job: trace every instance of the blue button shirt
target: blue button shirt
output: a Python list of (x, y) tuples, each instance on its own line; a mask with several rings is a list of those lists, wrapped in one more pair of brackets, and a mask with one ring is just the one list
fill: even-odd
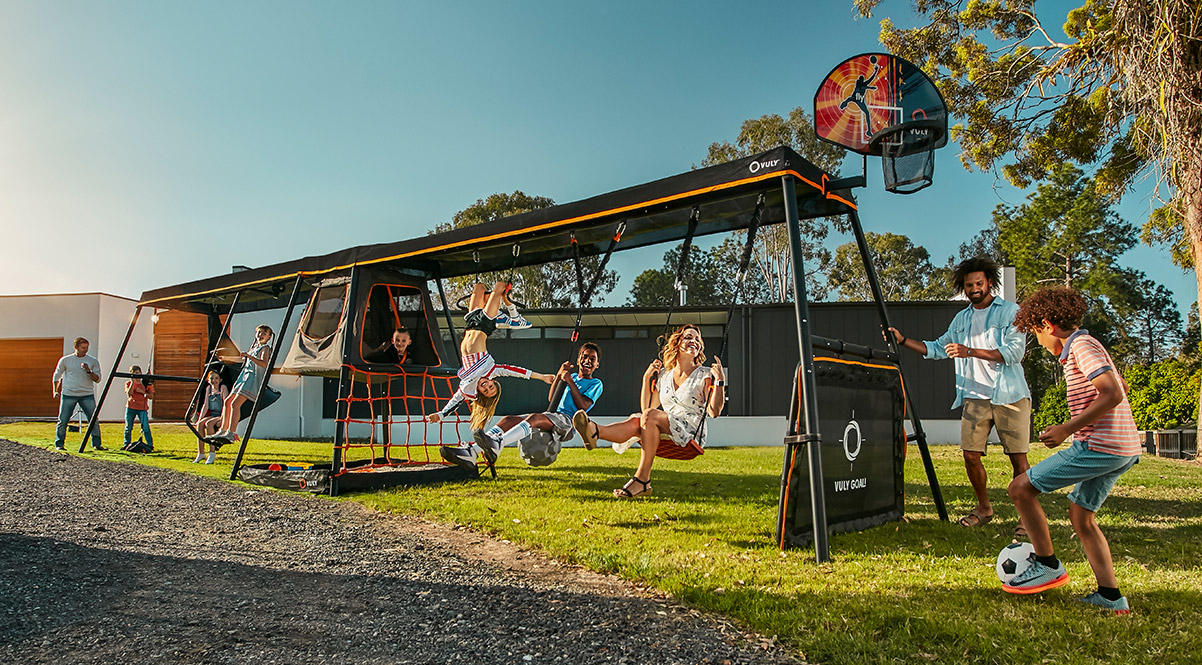
[[(1024, 398), (1029, 398), (1030, 394), (1021, 363), (1025, 353), (1026, 335), (1015, 328), (1013, 322), (1019, 306), (997, 296), (986, 309), (985, 332), (1002, 356), (1003, 362), (990, 401), (994, 404), (1012, 404)], [(924, 341), (927, 351), (925, 357), (929, 359), (948, 359), (945, 349), (946, 344), (956, 343), (968, 346), (974, 308), (971, 304), (954, 317), (946, 333), (934, 341)], [(950, 408), (959, 408), (964, 398), (967, 366), (970, 359), (958, 357), (955, 361), (956, 379), (956, 396)]]

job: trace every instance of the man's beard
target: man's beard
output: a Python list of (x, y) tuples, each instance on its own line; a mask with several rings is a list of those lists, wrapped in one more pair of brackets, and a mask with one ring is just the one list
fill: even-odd
[(989, 296), (989, 291), (982, 291), (975, 293), (970, 293), (966, 294), (971, 303), (975, 304), (979, 304), (985, 300)]

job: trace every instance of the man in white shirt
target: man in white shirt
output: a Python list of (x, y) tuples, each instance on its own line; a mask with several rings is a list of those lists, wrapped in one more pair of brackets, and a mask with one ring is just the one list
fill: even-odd
[[(977, 501), (975, 508), (959, 520), (961, 527), (983, 526), (992, 520), (994, 511), (987, 494), (987, 476), (982, 460), (991, 428), (996, 430), (1003, 450), (1010, 460), (1014, 478), (1024, 474), (1030, 465), (1027, 458), (1030, 440), (1030, 393), (1021, 364), (1025, 351), (1026, 334), (1013, 325), (1018, 306), (995, 295), (1000, 283), (1000, 265), (987, 257), (975, 257), (959, 263), (953, 276), (953, 287), (968, 298), (971, 304), (955, 316), (946, 333), (937, 340), (927, 341), (908, 338), (895, 328), (889, 329), (897, 343), (930, 359), (955, 358), (956, 394), (952, 409), (962, 406), (961, 443), (966, 471)], [(1017, 537), (1027, 537), (1021, 521), (1013, 533)]]
[[(75, 352), (65, 356), (58, 362), (52, 380), (52, 389), (54, 397), (61, 398), (55, 441), (55, 449), (65, 450), (65, 437), (69, 421), (77, 405), (91, 423), (96, 405), (92, 386), (101, 380), (99, 361), (88, 354), (89, 341), (82, 337), (77, 337), (74, 341)], [(100, 432), (98, 426), (92, 430), (92, 447), (96, 450), (104, 450), (101, 444)]]

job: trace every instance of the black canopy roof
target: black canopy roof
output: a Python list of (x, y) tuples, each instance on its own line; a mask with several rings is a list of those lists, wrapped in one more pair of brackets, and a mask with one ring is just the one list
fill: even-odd
[(603, 254), (621, 222), (627, 226), (617, 249), (622, 250), (684, 239), (692, 211), (698, 210), (697, 237), (748, 227), (760, 193), (766, 194), (760, 223), (769, 224), (784, 222), (782, 176), (795, 177), (799, 216), (807, 218), (845, 214), (856, 207), (850, 191), (825, 191), (831, 177), (789, 148), (782, 146), (754, 156), (689, 172), (570, 203), (540, 209), (465, 228), (393, 243), (367, 245), (147, 291), (140, 297), (140, 306), (207, 311), (227, 305), (238, 291), (242, 291), (239, 308), (258, 309), (282, 305), (298, 276), (313, 276), (313, 282), (356, 265), (383, 264), (397, 271), (431, 279), (508, 269), (515, 264), (514, 244), (521, 246), (515, 265), (531, 265), (571, 258), (570, 235), (575, 233), (582, 256)]

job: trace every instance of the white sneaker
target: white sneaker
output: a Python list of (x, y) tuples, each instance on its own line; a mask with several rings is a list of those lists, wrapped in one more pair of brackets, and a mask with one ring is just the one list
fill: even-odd
[(200, 463), (205, 459), (205, 455), (202, 451), (202, 453), (199, 453), (193, 461), (193, 463)]
[(622, 454), (628, 450), (636, 443), (640, 442), (640, 437), (632, 437), (624, 442), (618, 442), (612, 443), (612, 448), (615, 453)]
[(204, 464), (208, 465), (212, 465), (215, 461), (217, 452), (214, 450), (210, 452), (205, 460)]

